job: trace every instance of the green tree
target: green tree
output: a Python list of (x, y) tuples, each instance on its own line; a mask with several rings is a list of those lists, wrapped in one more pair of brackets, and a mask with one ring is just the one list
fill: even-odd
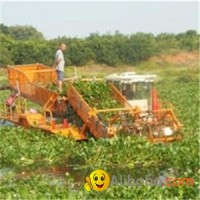
[(0, 24), (0, 32), (1, 34), (10, 35), (10, 31), (9, 27), (3, 24)]
[(43, 42), (37, 43), (37, 41), (31, 40), (27, 41), (18, 41), (13, 49), (12, 53), (14, 57), (14, 63), (17, 64), (39, 63), (42, 63), (48, 65), (52, 65), (53, 61), (53, 55), (52, 53), (53, 51), (49, 46), (47, 42)]
[(154, 38), (152, 34), (137, 33), (132, 35), (131, 35), (128, 41), (127, 47), (127, 51), (128, 50), (126, 53), (127, 55), (127, 59), (128, 63), (126, 64), (135, 64), (141, 61), (146, 59), (155, 54), (155, 42)]
[(31, 39), (39, 40), (43, 40), (44, 38), (43, 34), (40, 32), (35, 28), (31, 26), (26, 26), (28, 25), (22, 26), (17, 25), (15, 26), (10, 26), (9, 28), (9, 32), (8, 32), (10, 36), (14, 38), (16, 40), (33, 40)]
[(88, 42), (85, 40), (78, 39), (74, 39), (72, 43), (70, 45), (69, 43), (69, 48), (66, 54), (67, 60), (67, 64), (71, 64), (78, 65), (78, 66), (87, 64), (89, 61), (94, 59), (94, 54), (92, 50), (88, 47)]
[(184, 33), (181, 33), (177, 35), (176, 36), (177, 41), (181, 44), (180, 45), (181, 49), (190, 50), (188, 51), (197, 50), (199, 49), (199, 36), (197, 32), (198, 31), (193, 30), (189, 30)]
[(115, 45), (114, 36), (107, 34), (100, 36), (97, 34), (91, 34), (88, 39), (89, 43), (89, 47), (91, 48), (95, 55), (95, 61), (99, 63), (102, 63), (115, 66), (116, 65), (120, 63), (120, 60), (117, 48), (117, 45)]
[(12, 50), (14, 45), (15, 45), (15, 42), (11, 37), (7, 36), (3, 35), (5, 34), (0, 34), (0, 45), (1, 43), (0, 48), (0, 67), (4, 67), (10, 64), (13, 64), (14, 63), (13, 60)]
[(157, 35), (155, 39), (156, 39), (156, 52), (159, 53), (167, 53), (172, 52), (176, 50), (179, 50), (180, 48), (179, 43), (176, 39), (176, 35), (174, 34), (162, 33), (158, 35)]

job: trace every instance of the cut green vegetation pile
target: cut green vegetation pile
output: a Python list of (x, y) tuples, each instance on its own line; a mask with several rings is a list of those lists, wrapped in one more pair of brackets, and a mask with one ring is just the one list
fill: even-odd
[(113, 97), (112, 92), (108, 85), (104, 82), (90, 82), (76, 81), (74, 85), (75, 87), (83, 97), (85, 100), (90, 106), (90, 107), (94, 107), (98, 109), (114, 108), (119, 107), (120, 107), (120, 105)]
[[(122, 107), (114, 98), (112, 94), (112, 92), (108, 85), (104, 82), (99, 82), (101, 81), (95, 82), (88, 82), (78, 81), (74, 83), (74, 85), (75, 87), (85, 100), (91, 108), (102, 109), (118, 108)], [(114, 112), (107, 112), (105, 113), (99, 113), (100, 118), (106, 120), (111, 117), (116, 113)]]

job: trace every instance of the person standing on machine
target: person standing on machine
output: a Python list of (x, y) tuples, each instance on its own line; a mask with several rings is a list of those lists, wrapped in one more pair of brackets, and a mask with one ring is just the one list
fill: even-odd
[(55, 56), (55, 67), (57, 75), (57, 80), (58, 92), (61, 93), (62, 93), (62, 88), (64, 77), (64, 71), (65, 61), (63, 52), (66, 50), (67, 46), (66, 44), (62, 43), (61, 43), (58, 50), (56, 51)]

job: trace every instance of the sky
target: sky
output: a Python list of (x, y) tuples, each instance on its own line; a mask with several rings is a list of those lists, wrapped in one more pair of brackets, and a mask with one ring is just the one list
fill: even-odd
[(163, 32), (170, 33), (176, 33), (184, 32), (191, 29), (199, 31), (199, 5), (198, 1), (128, 1), (85, 1), (81, 0), (77, 1), (51, 1), (53, 0), (45, 1), (27, 1), (1, 0), (0, 8), (0, 22), (8, 26), (15, 25), (30, 25), (35, 27), (36, 29), (44, 34), (45, 38), (50, 39), (64, 36), (69, 37), (77, 37), (81, 38), (89, 36), (92, 33), (106, 34), (107, 33), (113, 34), (117, 31), (127, 35), (133, 34), (137, 32), (152, 33), (156, 35)]

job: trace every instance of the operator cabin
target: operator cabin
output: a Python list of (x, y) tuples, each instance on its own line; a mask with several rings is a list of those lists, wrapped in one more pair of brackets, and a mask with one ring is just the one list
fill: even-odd
[(109, 75), (106, 77), (106, 81), (111, 82), (121, 93), (128, 101), (130, 105), (134, 107), (137, 106), (143, 111), (151, 110), (152, 108), (152, 102), (151, 93), (153, 85), (154, 80), (156, 76), (157, 75), (151, 75), (149, 74), (145, 75), (141, 75), (137, 74), (134, 72), (123, 72), (125, 73), (117, 74), (113, 74)]

